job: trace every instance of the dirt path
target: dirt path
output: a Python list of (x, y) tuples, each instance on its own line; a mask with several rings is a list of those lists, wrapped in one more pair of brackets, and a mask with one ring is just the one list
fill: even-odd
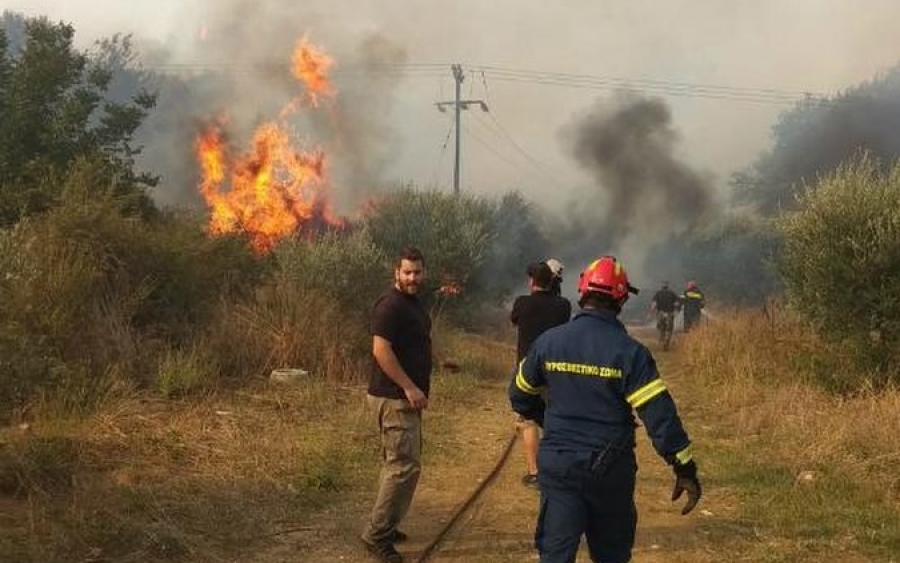
[[(430, 447), (456, 450), (458, 455), (444, 456), (440, 463), (426, 463), (415, 501), (404, 527), (411, 539), (398, 547), (409, 562), (416, 561), (421, 552), (483, 478), (490, 472), (512, 433), (511, 418), (505, 392), (505, 382), (498, 381), (483, 385), (482, 405), (457, 421), (454, 436), (432, 437)], [(430, 560), (436, 563), (489, 563), (537, 560), (532, 540), (539, 493), (519, 483), (524, 467), (519, 440), (508, 461), (493, 483), (445, 539)], [(634, 563), (723, 561), (729, 558), (708, 551), (704, 540), (709, 531), (704, 525), (704, 520), (729, 511), (727, 499), (719, 498), (715, 492), (707, 494), (696, 511), (688, 517), (679, 516), (678, 507), (669, 502), (672, 480), (670, 469), (652, 452), (645, 434), (639, 429), (638, 448), (639, 466), (638, 496), (639, 524)], [(252, 561), (263, 563), (340, 561), (350, 563), (374, 561), (360, 547), (357, 536), (369, 505), (371, 493), (359, 493), (319, 514), (312, 525), (273, 537), (275, 544)], [(654, 350), (664, 377), (681, 404), (687, 402), (678, 393), (680, 374), (677, 348), (674, 352), (661, 353)], [(695, 440), (702, 440), (703, 428), (691, 423), (690, 405), (681, 405), (689, 429)], [(583, 546), (578, 562), (590, 561)]]

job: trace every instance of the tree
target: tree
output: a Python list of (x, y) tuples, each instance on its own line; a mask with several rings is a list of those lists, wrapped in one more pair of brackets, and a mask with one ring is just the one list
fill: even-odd
[(39, 18), (25, 20), (24, 44), (17, 50), (9, 48), (4, 31), (0, 31), (0, 77), (0, 108), (4, 117), (0, 122), (0, 224), (9, 225), (28, 215), (45, 211), (58, 199), (63, 181), (76, 160), (90, 161), (103, 170), (108, 181), (99, 183), (98, 189), (111, 190), (120, 197), (130, 212), (148, 213), (153, 207), (146, 190), (155, 184), (155, 177), (134, 171), (134, 158), (141, 150), (132, 143), (133, 135), (155, 103), (155, 96), (143, 91), (136, 92), (126, 103), (110, 101), (106, 95), (112, 76), (111, 71), (73, 47), (74, 28), (69, 25)]
[(900, 197), (900, 161), (888, 170), (867, 154), (842, 166), (814, 186), (806, 189), (798, 199), (799, 208), (777, 220), (784, 239), (784, 248), (779, 261), (779, 269), (789, 303), (806, 318), (819, 333), (846, 344), (871, 366), (882, 367), (895, 358), (900, 338)]
[(459, 196), (433, 191), (418, 191), (407, 188), (386, 195), (374, 205), (364, 222), (375, 244), (385, 256), (392, 257), (405, 245), (419, 246), (425, 255), (429, 284), (432, 289), (442, 286), (458, 285), (462, 292), (454, 301), (465, 315), (484, 305), (496, 305), (508, 298), (516, 286), (524, 283), (527, 263), (547, 258), (547, 240), (541, 230), (536, 210), (519, 193), (511, 192), (497, 199), (464, 194)]
[(900, 156), (900, 137), (896, 133), (900, 127), (900, 66), (896, 66), (884, 75), (849, 90), (833, 98), (808, 98), (783, 114), (773, 128), (774, 145), (771, 150), (761, 155), (753, 165), (736, 175), (732, 181), (733, 195), (738, 202), (755, 204), (764, 214), (773, 214), (782, 209), (791, 209), (803, 183), (813, 183), (834, 170), (843, 162), (865, 151), (882, 162), (889, 163)]

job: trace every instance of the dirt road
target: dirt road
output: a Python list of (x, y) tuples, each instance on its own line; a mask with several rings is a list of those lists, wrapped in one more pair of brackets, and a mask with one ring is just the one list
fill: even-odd
[[(444, 450), (439, 462), (426, 462), (417, 495), (404, 527), (411, 540), (397, 547), (411, 563), (417, 561), (422, 551), (484, 477), (489, 474), (512, 434), (512, 423), (505, 392), (506, 381), (491, 381), (479, 390), (481, 405), (456, 421), (452, 435), (428, 437), (426, 447)], [(520, 481), (524, 466), (518, 439), (508, 461), (485, 492), (461, 518), (429, 560), (435, 563), (489, 563), (537, 560), (532, 540), (539, 493), (522, 485)], [(644, 434), (639, 428), (638, 453), (640, 467), (638, 489), (639, 528), (634, 557), (634, 563), (723, 561), (723, 554), (710, 551), (706, 538), (711, 533), (704, 521), (730, 511), (727, 499), (708, 490), (699, 508), (686, 518), (679, 515), (678, 507), (669, 502), (672, 480), (671, 471), (652, 451)], [(278, 535), (274, 546), (254, 560), (260, 563), (340, 561), (350, 563), (374, 561), (361, 547), (357, 539), (372, 493), (360, 491), (315, 516), (313, 524)], [(686, 423), (695, 440), (702, 439), (703, 427), (692, 423), (690, 405), (678, 392), (680, 374), (677, 349), (666, 353), (654, 351), (665, 379), (680, 403)], [(583, 548), (578, 561), (586, 563), (589, 559)]]

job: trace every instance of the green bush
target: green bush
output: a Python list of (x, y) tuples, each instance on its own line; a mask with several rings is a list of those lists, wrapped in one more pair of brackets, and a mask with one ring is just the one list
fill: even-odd
[(348, 314), (361, 315), (367, 320), (372, 306), (378, 295), (391, 285), (392, 271), (384, 252), (376, 246), (369, 232), (364, 228), (356, 228), (349, 232), (331, 231), (313, 239), (299, 237), (287, 240), (276, 247), (275, 254), (279, 277), (283, 283), (332, 297), (340, 301), (342, 309)]
[(177, 349), (190, 344), (216, 312), (221, 302), (253, 294), (252, 287), (266, 275), (267, 262), (254, 256), (241, 239), (207, 238), (199, 220), (191, 217), (161, 214), (147, 221), (124, 213), (121, 198), (94, 186), (88, 164), (68, 178), (58, 205), (42, 215), (30, 217), (11, 228), (0, 231), (0, 367), (5, 371), (0, 383), (0, 417), (7, 417), (34, 397), (57, 398), (67, 407), (85, 408), (114, 388), (155, 384), (161, 355), (172, 346)]
[(418, 191), (408, 187), (389, 194), (376, 204), (373, 211), (366, 219), (366, 224), (376, 245), (392, 260), (399, 250), (410, 245), (420, 248), (424, 252), (429, 282), (434, 288), (443, 281), (452, 280), (466, 287), (476, 271), (486, 260), (492, 238), (491, 222), (494, 210), (490, 202), (482, 198), (467, 195), (455, 196), (435, 191)]
[(527, 264), (551, 257), (550, 246), (538, 210), (518, 192), (510, 192), (505, 194), (494, 204), (490, 227), (492, 234), (486, 260), (476, 272), (475, 276), (476, 288), (485, 301), (492, 304), (499, 304), (509, 297), (513, 288), (520, 287), (524, 283)]
[(789, 301), (820, 333), (845, 344), (865, 367), (883, 370), (895, 359), (897, 346), (900, 341), (900, 165), (896, 165), (887, 173), (880, 172), (877, 164), (866, 155), (842, 166), (814, 186), (807, 188), (799, 198), (799, 209), (782, 217), (777, 224), (784, 236), (784, 248), (779, 261), (779, 269)]
[(701, 231), (691, 233), (682, 240), (682, 280), (698, 279), (709, 296), (718, 302), (741, 306), (761, 305), (778, 290), (778, 277), (772, 264), (780, 243), (779, 237), (770, 219), (751, 216), (731, 215)]
[(501, 303), (524, 278), (527, 263), (546, 257), (547, 241), (542, 232), (536, 211), (518, 193), (509, 193), (496, 200), (467, 194), (456, 196), (435, 191), (419, 191), (408, 188), (391, 193), (375, 204), (365, 223), (377, 247), (391, 259), (403, 246), (412, 245), (421, 249), (425, 255), (427, 277), (426, 288), (430, 294), (444, 284), (450, 282), (458, 284), (462, 290), (460, 296), (448, 299), (440, 296), (435, 308), (441, 309), (450, 302), (449, 311), (457, 321), (463, 321), (484, 305)]

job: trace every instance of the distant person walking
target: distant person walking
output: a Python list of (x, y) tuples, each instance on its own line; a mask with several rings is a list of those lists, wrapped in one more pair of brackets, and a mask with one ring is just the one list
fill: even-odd
[[(529, 279), (530, 294), (516, 297), (510, 317), (511, 322), (517, 327), (517, 364), (524, 359), (531, 345), (538, 336), (548, 329), (568, 322), (571, 315), (571, 302), (552, 291), (552, 284), (555, 277), (549, 265), (545, 262), (529, 264), (526, 272)], [(540, 437), (540, 428), (536, 422), (519, 416), (517, 420), (517, 428), (521, 431), (527, 471), (522, 480), (526, 486), (537, 487), (537, 456)]]
[(367, 401), (375, 413), (381, 440), (383, 459), (376, 498), (369, 521), (361, 538), (367, 549), (384, 563), (401, 563), (403, 559), (394, 544), (406, 539), (406, 534), (397, 528), (406, 515), (416, 490), (421, 471), (422, 411), (427, 408), (432, 364), (431, 319), (419, 299), (419, 294), (425, 274), (424, 256), (417, 248), (409, 247), (402, 250), (396, 260), (393, 286), (375, 302), (371, 325), (374, 365), (369, 379)]
[(681, 301), (679, 296), (675, 292), (670, 289), (668, 281), (663, 281), (659, 289), (654, 295), (651, 300), (650, 307), (650, 312), (655, 314), (657, 323), (657, 327), (660, 337), (660, 343), (665, 351), (668, 349), (670, 344), (670, 340), (674, 331), (674, 322), (676, 311), (681, 307)]
[(695, 281), (689, 281), (686, 286), (686, 289), (681, 298), (683, 313), (684, 327), (685, 333), (689, 331), (699, 322), (702, 312), (705, 307), (705, 296)]

